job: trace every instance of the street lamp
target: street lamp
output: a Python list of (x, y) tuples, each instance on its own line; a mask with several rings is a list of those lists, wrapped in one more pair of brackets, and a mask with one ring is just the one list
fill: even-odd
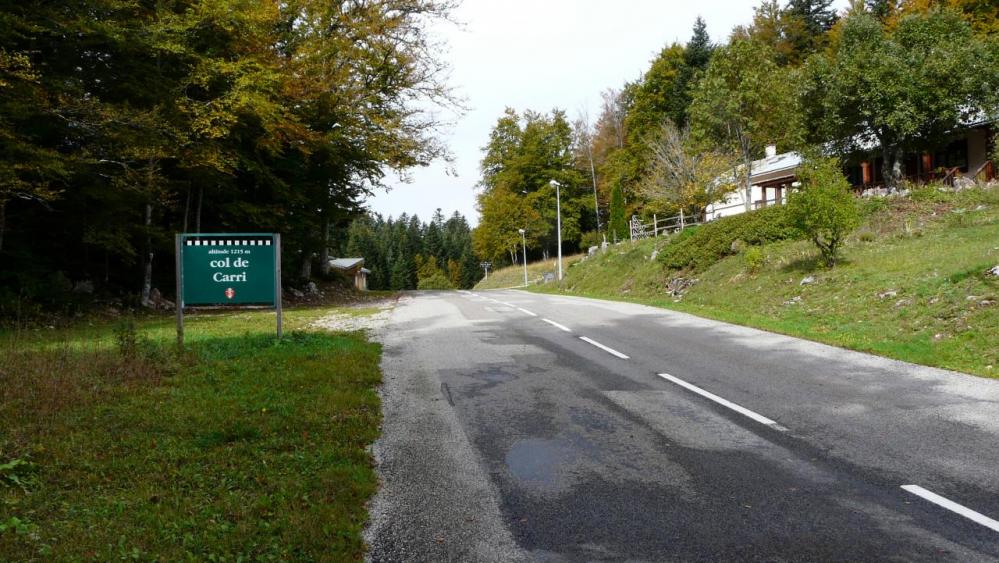
[(526, 260), (526, 239), (525, 235), (526, 233), (525, 229), (519, 229), (518, 232), (522, 235), (523, 257), (524, 285), (526, 287), (528, 284), (527, 263)]
[(557, 276), (559, 281), (563, 280), (562, 257), (561, 221), (560, 208), (560, 184), (554, 179), (550, 181), (550, 185), (554, 186), (556, 191), (557, 215), (557, 241), (558, 249), (557, 253), (558, 257), (558, 261)]

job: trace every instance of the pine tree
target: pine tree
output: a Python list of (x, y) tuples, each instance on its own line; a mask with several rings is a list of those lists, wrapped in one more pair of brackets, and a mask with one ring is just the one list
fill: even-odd
[(787, 40), (793, 48), (793, 56), (789, 57), (791, 63), (795, 64), (801, 62), (811, 54), (820, 51), (828, 42), (827, 32), (831, 29), (838, 19), (836, 12), (831, 6), (833, 0), (789, 0), (785, 10)]
[(705, 21), (698, 15), (693, 28), (692, 37), (685, 46), (684, 61), (687, 66), (694, 69), (702, 69), (706, 67), (709, 61), (714, 48), (711, 42), (707, 29)]

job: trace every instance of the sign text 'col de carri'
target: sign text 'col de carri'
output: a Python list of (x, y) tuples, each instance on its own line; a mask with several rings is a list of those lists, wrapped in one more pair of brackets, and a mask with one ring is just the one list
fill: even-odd
[(277, 309), (278, 337), (281, 333), (280, 234), (244, 233), (225, 234), (178, 234), (176, 243), (177, 259), (178, 331), (178, 343), (183, 343), (183, 308), (195, 306), (271, 306)]
[(276, 273), (277, 245), (273, 234), (202, 234), (198, 235), (181, 235), (181, 267), (182, 299), (184, 306), (265, 305), (274, 305), (277, 292)]

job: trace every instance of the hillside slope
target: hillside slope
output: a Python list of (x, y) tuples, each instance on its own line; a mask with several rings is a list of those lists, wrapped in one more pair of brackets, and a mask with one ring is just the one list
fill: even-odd
[[(516, 287), (522, 287), (524, 283), (524, 272), (522, 263), (501, 268), (495, 271), (491, 271), (488, 278), (480, 280), (473, 289), (500, 289)], [(555, 274), (557, 267), (555, 259), (528, 262), (528, 281), (532, 284), (542, 283), (544, 275), (548, 273)], [(581, 259), (583, 255), (563, 256), (563, 264), (564, 272), (571, 265)]]
[[(999, 264), (999, 187), (952, 193), (943, 193), (931, 188), (915, 191), (910, 199), (891, 199), (865, 203), (865, 221), (845, 245), (843, 262), (831, 269), (819, 266), (815, 247), (806, 241), (783, 241), (730, 255), (697, 272), (668, 271), (652, 257), (653, 251), (671, 243), (664, 239), (621, 244), (607, 252), (570, 268), (561, 288), (551, 283), (533, 290), (642, 302), (918, 363), (990, 377), (999, 377), (999, 278), (989, 272)], [(685, 280), (697, 280), (684, 290)]]

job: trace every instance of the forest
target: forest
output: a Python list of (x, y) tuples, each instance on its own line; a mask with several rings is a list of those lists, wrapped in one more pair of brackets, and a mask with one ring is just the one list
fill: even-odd
[(999, 13), (993, 0), (857, 0), (838, 14), (830, 0), (762, 0), (755, 8), (752, 21), (732, 29), (725, 44), (712, 43), (706, 22), (698, 17), (686, 44), (666, 44), (638, 79), (604, 90), (600, 114), (593, 120), (585, 111), (571, 117), (563, 110), (508, 109), (495, 122), (482, 155), (478, 199), (480, 222), (472, 236), (478, 255), (502, 264), (513, 262), (521, 241), (518, 229), (525, 229), (528, 254), (535, 259), (556, 253), (554, 179), (561, 187), (563, 253), (583, 250), (606, 239), (610, 242), (629, 238), (628, 219), (634, 214), (649, 222), (653, 215), (697, 214), (730, 191), (748, 187), (749, 163), (763, 157), (766, 145), (774, 145), (778, 153), (793, 151), (837, 160), (878, 145), (887, 187), (896, 188), (902, 183), (902, 152), (925, 151), (947, 142), (947, 135), (966, 122), (999, 117)]
[(371, 270), (368, 280), (368, 287), (375, 290), (436, 289), (472, 288), (484, 273), (473, 250), (471, 232), (466, 218), (457, 212), (445, 220), (439, 208), (426, 225), (416, 216), (402, 215), (397, 218), (384, 218), (378, 214), (365, 214), (354, 220), (348, 229), (344, 254), (364, 258), (366, 267)]
[(60, 308), (81, 300), (124, 298), (129, 305), (148, 305), (156, 287), (172, 294), (174, 232), (281, 232), (283, 243), (283, 268), (286, 284), (319, 275), (332, 249), (344, 246), (351, 221), (363, 214), (366, 197), (385, 186), (385, 177), (448, 156), (439, 136), (438, 109), (460, 107), (444, 79), (447, 67), (428, 28), (433, 22), (448, 18), (454, 4), (448, 0), (259, 1), (255, 0), (70, 0), (62, 2), (4, 2), (0, 8), (0, 316), (21, 314), (28, 308)]

